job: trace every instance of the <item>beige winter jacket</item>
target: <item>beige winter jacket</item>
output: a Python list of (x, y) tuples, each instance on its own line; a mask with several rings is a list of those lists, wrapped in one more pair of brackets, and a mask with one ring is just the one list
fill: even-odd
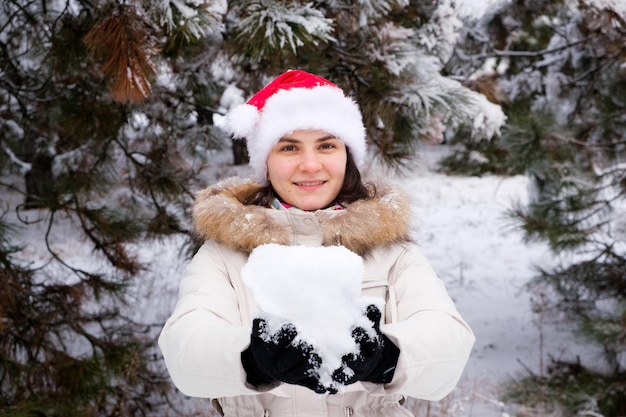
[[(180, 284), (179, 299), (159, 338), (159, 344), (172, 379), (181, 392), (189, 396), (210, 398), (220, 414), (229, 417), (337, 417), (352, 416), (381, 417), (412, 416), (401, 404), (407, 396), (431, 400), (440, 400), (455, 387), (467, 361), (474, 342), (474, 335), (457, 311), (444, 286), (416, 245), (409, 240), (410, 210), (406, 196), (394, 189), (378, 185), (378, 198), (353, 203), (345, 210), (322, 210), (314, 212), (269, 209), (257, 206), (245, 206), (240, 202), (258, 186), (242, 180), (229, 179), (199, 193), (194, 209), (194, 218), (197, 231), (206, 241), (189, 264), (186, 275)], [(241, 280), (240, 271), (254, 247), (267, 243), (312, 246), (342, 245), (363, 257), (365, 269), (363, 295), (380, 296), (387, 300), (381, 330), (399, 347), (400, 355), (392, 383), (382, 385), (358, 382), (349, 386), (344, 394), (321, 396), (304, 387), (279, 383), (262, 393), (246, 383), (240, 355), (249, 345), (252, 319), (256, 309), (255, 302)]]

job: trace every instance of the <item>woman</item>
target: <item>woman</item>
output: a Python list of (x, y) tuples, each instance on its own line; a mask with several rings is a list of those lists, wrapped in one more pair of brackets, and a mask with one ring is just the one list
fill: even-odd
[[(158, 341), (174, 384), (186, 395), (211, 398), (216, 409), (223, 416), (411, 416), (402, 405), (407, 396), (439, 401), (454, 388), (467, 361), (474, 341), (473, 333), (456, 310), (443, 285), (409, 235), (410, 208), (405, 194), (382, 184), (362, 184), (359, 170), (366, 157), (365, 131), (358, 107), (339, 87), (318, 76), (301, 71), (287, 71), (227, 115), (227, 124), (235, 137), (246, 137), (254, 180), (228, 179), (199, 193), (193, 212), (196, 230), (205, 242), (189, 265), (181, 284), (178, 304), (165, 326)], [(381, 297), (383, 304), (370, 304), (361, 312), (370, 325), (351, 328), (355, 349), (342, 356), (340, 366), (325, 380), (319, 370), (325, 359), (315, 341), (299, 339), (299, 327), (289, 322), (271, 331), (241, 273), (255, 252), (269, 244), (283, 247), (319, 248), (344, 247), (361, 258), (364, 270), (361, 285), (363, 296)], [(283, 265), (280, 256), (265, 260), (268, 269)], [(294, 277), (310, 277), (313, 272), (293, 270)]]

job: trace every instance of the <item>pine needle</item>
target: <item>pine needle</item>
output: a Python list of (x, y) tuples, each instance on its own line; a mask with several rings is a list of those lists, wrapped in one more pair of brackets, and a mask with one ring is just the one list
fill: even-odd
[(91, 29), (84, 39), (94, 58), (103, 63), (101, 70), (106, 79), (113, 80), (112, 94), (113, 100), (120, 103), (127, 102), (143, 102), (151, 93), (150, 79), (156, 72), (150, 56), (155, 52), (150, 40), (149, 26), (133, 7), (127, 6), (121, 6)]

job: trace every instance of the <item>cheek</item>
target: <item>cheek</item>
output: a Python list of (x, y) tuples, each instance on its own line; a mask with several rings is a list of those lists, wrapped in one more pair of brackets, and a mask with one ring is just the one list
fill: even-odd
[(339, 158), (332, 166), (332, 171), (334, 176), (339, 177), (343, 179), (345, 176), (347, 159), (345, 158)]
[(288, 176), (291, 169), (287, 161), (282, 160), (279, 158), (273, 157), (275, 158), (268, 158), (267, 167), (267, 174), (268, 180), (272, 180), (276, 181), (284, 179)]

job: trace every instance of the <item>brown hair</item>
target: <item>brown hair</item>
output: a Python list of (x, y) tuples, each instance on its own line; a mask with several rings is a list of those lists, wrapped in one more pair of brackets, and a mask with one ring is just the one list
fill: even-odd
[[(349, 204), (357, 200), (373, 198), (376, 194), (376, 189), (374, 185), (370, 183), (363, 183), (360, 172), (358, 169), (348, 148), (346, 148), (347, 154), (346, 170), (343, 185), (334, 201), (329, 205), (340, 204)], [(280, 199), (270, 183), (260, 188), (244, 200), (242, 204), (249, 205), (257, 205), (265, 207), (269, 207), (276, 197)]]

